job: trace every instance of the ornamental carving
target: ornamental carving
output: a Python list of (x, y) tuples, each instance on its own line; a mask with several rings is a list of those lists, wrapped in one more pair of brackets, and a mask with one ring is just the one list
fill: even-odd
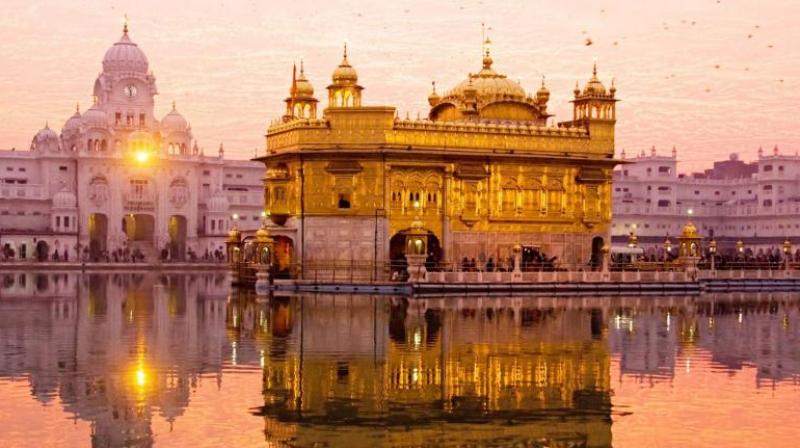
[(190, 194), (188, 185), (184, 178), (178, 178), (171, 183), (168, 196), (170, 202), (174, 208), (179, 209), (183, 208), (189, 200)]
[(110, 191), (109, 184), (106, 178), (101, 176), (99, 176), (92, 179), (89, 184), (89, 191), (88, 196), (91, 203), (97, 207), (101, 207), (107, 203), (110, 197)]

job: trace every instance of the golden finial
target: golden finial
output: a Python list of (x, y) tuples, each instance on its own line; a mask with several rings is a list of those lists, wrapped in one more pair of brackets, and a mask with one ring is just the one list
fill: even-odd
[(304, 62), (302, 58), (301, 57), (300, 66), (300, 75), (303, 76), (304, 74)]
[(80, 114), (79, 113), (79, 103), (76, 102), (76, 113)]
[(45, 129), (49, 129), (49, 123), (46, 119), (45, 128)]
[(545, 85), (545, 75), (542, 75), (542, 80), (541, 85), (544, 89)]
[(176, 103), (174, 99), (172, 102), (172, 110), (175, 111), (176, 109)]
[(347, 42), (345, 40), (344, 44), (344, 48), (343, 55), (344, 60), (347, 60)]
[(128, 33), (128, 21), (129, 23), (128, 15), (126, 14), (124, 14), (124, 21), (123, 32), (126, 36)]
[(435, 81), (436, 80), (432, 81), (432, 93), (435, 94), (436, 92), (436, 85)]
[(594, 58), (593, 65), (593, 79), (596, 79), (597, 77), (597, 58)]

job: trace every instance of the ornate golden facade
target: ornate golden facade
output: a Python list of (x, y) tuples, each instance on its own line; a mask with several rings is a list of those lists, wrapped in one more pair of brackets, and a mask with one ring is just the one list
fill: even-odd
[(314, 90), (301, 67), (299, 78), (294, 75), (284, 117), (269, 126), (266, 137), (267, 155), (258, 159), (266, 164), (265, 207), (274, 223), (269, 230), (287, 245), (283, 250), (294, 262), (337, 261), (379, 262), (402, 257), (392, 238), (403, 234), (418, 216), (432, 236), (431, 255), (436, 261), (457, 262), (463, 258), (506, 260), (515, 244), (533, 247), (563, 264), (584, 263), (608, 240), (611, 211), (611, 172), (614, 166), (615, 86), (607, 90), (597, 78), (597, 69), (583, 89), (574, 89), (574, 119), (547, 126), (549, 93), (544, 83), (534, 95), (527, 94), (520, 84), (495, 71), (489, 49), (484, 49), (482, 69), (447, 93), (437, 94), (435, 86), (428, 99), (431, 108), (427, 119), (401, 118), (394, 107), (363, 105), (358, 76), (345, 54), (328, 87), (328, 106), (319, 118)]

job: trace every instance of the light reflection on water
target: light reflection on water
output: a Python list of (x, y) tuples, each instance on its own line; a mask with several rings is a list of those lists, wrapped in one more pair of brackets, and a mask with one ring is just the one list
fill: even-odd
[(247, 293), (230, 291), (225, 275), (87, 274), (0, 274), (0, 446), (242, 446), (589, 446), (746, 446), (757, 433), (758, 446), (792, 445), (800, 395), (800, 301), (795, 294), (754, 293), (695, 297), (578, 298), (513, 297), (404, 299), (397, 297), (333, 295), (286, 296), (260, 301)]

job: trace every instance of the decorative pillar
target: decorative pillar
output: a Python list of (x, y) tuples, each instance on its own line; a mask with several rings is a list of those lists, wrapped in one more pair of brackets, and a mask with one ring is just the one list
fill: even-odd
[(701, 242), (702, 238), (698, 233), (696, 228), (690, 220), (684, 227), (679, 238), (679, 261), (684, 268), (688, 276), (692, 279), (696, 279), (697, 273), (697, 265), (700, 259), (701, 249)]
[(787, 238), (783, 244), (784, 264), (784, 268), (787, 272), (790, 268), (791, 255), (792, 247), (791, 241)]
[(513, 247), (513, 255), (514, 265), (512, 273), (512, 282), (522, 282), (521, 260), (522, 246), (519, 244), (515, 244)]
[(256, 239), (257, 267), (255, 288), (257, 296), (267, 296), (271, 288), (270, 287), (273, 282), (272, 275), (272, 268), (274, 264), (274, 242), (265, 226), (262, 226), (256, 233)]
[(419, 216), (417, 216), (412, 224), (411, 229), (405, 234), (405, 255), (408, 267), (409, 282), (422, 282), (426, 281), (426, 270), (425, 263), (427, 259), (428, 233), (422, 226)]
[(716, 240), (712, 239), (709, 243), (709, 247), (708, 247), (710, 259), (710, 268), (712, 276), (716, 276), (716, 272), (715, 259), (717, 251), (717, 244)]
[(226, 241), (226, 257), (232, 277), (232, 283), (235, 285), (239, 283), (239, 265), (241, 261), (241, 232), (235, 227), (229, 231), (227, 240)]

